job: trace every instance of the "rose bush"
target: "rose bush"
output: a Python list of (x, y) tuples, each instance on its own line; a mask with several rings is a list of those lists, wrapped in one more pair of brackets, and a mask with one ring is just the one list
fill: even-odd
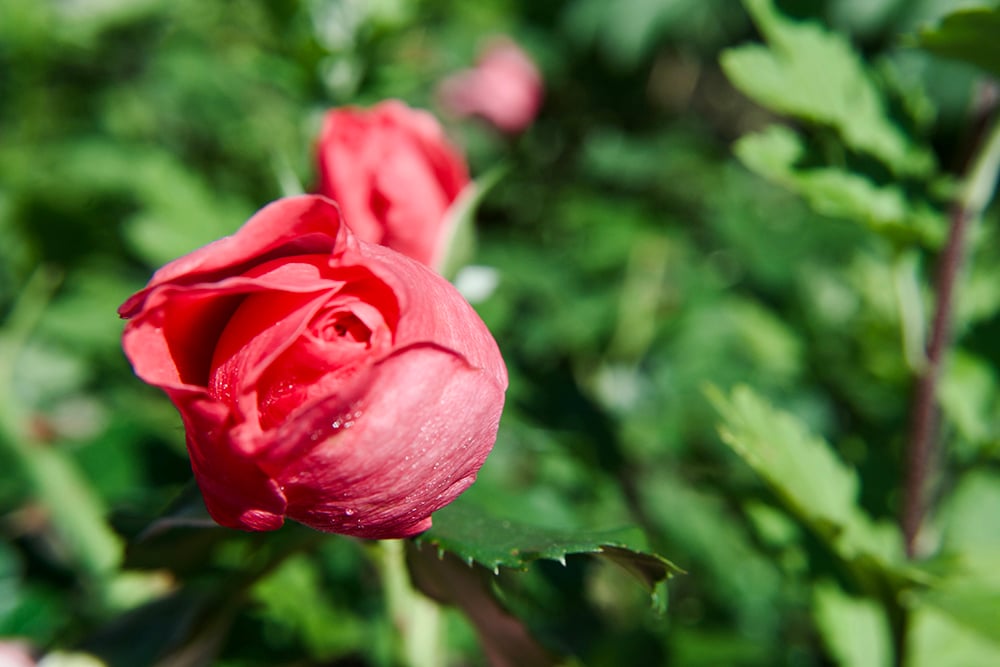
[(157, 271), (147, 286), (123, 304), (118, 313), (127, 319), (122, 345), (139, 378), (166, 391), (183, 418), (193, 470), (212, 517), (223, 526), (253, 530), (277, 529), (287, 517), (321, 530), (372, 538), (405, 537), (430, 527), (430, 514), (451, 501), (471, 484), (494, 443), (507, 382), (506, 369), (495, 342), (480, 318), (449, 283), (424, 266), (392, 250), (358, 240), (340, 220), (337, 207), (324, 196), (309, 195), (276, 201), (255, 214), (238, 232), (184, 256)]
[(317, 148), (319, 177), (318, 192), (335, 200), (340, 206), (346, 223), (361, 240), (388, 246), (436, 269), (440, 268), (451, 231), (447, 223), (447, 213), (459, 194), (470, 182), (464, 159), (448, 141), (441, 126), (431, 114), (391, 100), (368, 109), (348, 108), (333, 109), (325, 115)]
[(456, 116), (478, 116), (495, 126), (500, 131), (511, 134), (522, 132), (532, 124), (540, 108), (544, 94), (543, 78), (532, 60), (519, 46), (509, 39), (500, 39), (487, 46), (478, 61), (475, 68), (457, 73), (443, 80), (438, 89), (438, 95), (441, 105), (450, 113)]

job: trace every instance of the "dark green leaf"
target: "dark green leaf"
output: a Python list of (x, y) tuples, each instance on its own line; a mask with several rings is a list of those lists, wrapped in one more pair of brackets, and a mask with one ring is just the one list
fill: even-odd
[(191, 667), (210, 664), (231, 620), (231, 609), (220, 608), (217, 599), (211, 594), (186, 588), (134, 610), (120, 617), (87, 639), (80, 648), (97, 656), (110, 667), (130, 667), (134, 665), (183, 665)]
[(652, 593), (655, 606), (665, 610), (666, 598), (665, 581), (680, 570), (666, 559), (645, 550), (643, 533), (634, 527), (610, 531), (577, 532), (544, 528), (512, 520), (498, 518), (468, 503), (457, 502), (435, 513), (433, 527), (418, 537), (417, 542), (435, 547), (439, 554), (450, 553), (469, 565), (478, 564), (495, 572), (501, 567), (524, 568), (533, 560), (548, 559), (564, 562), (568, 555), (588, 554), (608, 559), (624, 567), (638, 578)]
[(434, 553), (433, 549), (410, 541), (407, 545), (407, 563), (414, 586), (437, 602), (458, 607), (475, 627), (483, 650), (492, 665), (499, 667), (554, 667), (564, 662), (536, 641), (523, 623), (504, 608), (496, 598), (488, 579), (491, 574), (484, 567), (463, 563), (452, 553)]
[(959, 10), (945, 16), (938, 25), (921, 29), (916, 41), (920, 47), (938, 55), (960, 60), (976, 65), (996, 76), (1000, 76), (1000, 41), (997, 37), (1000, 32), (1000, 8), (977, 7)]
[(209, 516), (200, 492), (195, 483), (190, 483), (165, 512), (145, 526), (127, 546), (124, 566), (131, 569), (167, 569), (181, 576), (198, 572), (210, 561), (210, 555), (219, 544), (230, 539), (238, 539), (245, 535), (218, 526)]

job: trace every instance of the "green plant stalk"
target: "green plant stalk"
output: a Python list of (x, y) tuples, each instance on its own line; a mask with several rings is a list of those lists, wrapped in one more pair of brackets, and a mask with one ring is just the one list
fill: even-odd
[(414, 589), (411, 584), (405, 558), (405, 546), (403, 540), (382, 540), (376, 543), (376, 563), (383, 583), (389, 615), (402, 640), (403, 664), (407, 667), (432, 667), (445, 664), (442, 617), (440, 608), (437, 604)]
[(122, 542), (104, 520), (104, 508), (74, 465), (57, 445), (36, 441), (25, 426), (28, 422), (13, 394), (14, 368), (18, 358), (27, 344), (59, 281), (57, 273), (43, 267), (36, 270), (25, 286), (3, 327), (0, 351), (0, 444), (10, 451), (29, 483), (30, 492), (39, 502), (75, 565), (80, 569), (103, 603), (109, 602), (111, 581), (122, 556)]
[(936, 457), (935, 438), (937, 430), (936, 392), (946, 354), (950, 344), (955, 292), (966, 253), (967, 237), (993, 195), (1000, 165), (1000, 121), (994, 125), (976, 157), (951, 212), (948, 240), (939, 261), (935, 289), (937, 300), (927, 350), (926, 362), (917, 383), (905, 456), (906, 466), (903, 493), (903, 503), (900, 521), (908, 557), (918, 556), (918, 540), (921, 527), (928, 510), (927, 493), (928, 480)]

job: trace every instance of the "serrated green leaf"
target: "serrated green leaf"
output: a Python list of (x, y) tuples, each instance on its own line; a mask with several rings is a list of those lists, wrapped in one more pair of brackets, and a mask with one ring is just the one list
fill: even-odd
[(721, 64), (728, 77), (739, 90), (764, 106), (777, 112), (834, 128), (850, 148), (881, 160), (897, 174), (927, 175), (935, 168), (931, 152), (914, 144), (888, 117), (884, 99), (862, 60), (843, 37), (814, 24), (793, 22), (778, 13), (770, 0), (744, 0), (745, 5), (767, 42), (767, 46), (747, 45), (727, 50), (721, 57)]
[(893, 526), (875, 523), (857, 504), (859, 482), (855, 472), (839, 460), (828, 443), (811, 433), (798, 419), (771, 406), (746, 386), (738, 386), (728, 398), (715, 388), (708, 389), (709, 397), (724, 420), (719, 429), (722, 440), (748, 464), (772, 489), (788, 510), (831, 546), (835, 553), (850, 561), (858, 559), (865, 563), (887, 565), (900, 561), (902, 553), (898, 532)]
[(524, 569), (534, 560), (547, 559), (563, 562), (569, 555), (586, 554), (605, 558), (623, 567), (638, 578), (650, 590), (655, 605), (660, 609), (666, 609), (665, 581), (681, 570), (664, 558), (646, 550), (643, 532), (635, 528), (606, 531), (569, 531), (535, 526), (514, 520), (498, 518), (468, 503), (456, 502), (435, 513), (433, 528), (416, 538), (418, 543), (437, 547), (439, 554), (451, 553), (469, 565), (478, 564), (495, 572), (501, 567)]
[(908, 201), (900, 187), (892, 185), (877, 185), (863, 176), (833, 167), (796, 168), (796, 163), (804, 157), (804, 147), (800, 138), (792, 129), (778, 125), (773, 125), (758, 133), (746, 135), (735, 143), (734, 152), (749, 169), (799, 194), (819, 213), (857, 222), (878, 233), (894, 238), (921, 241), (931, 246), (938, 246), (943, 239), (945, 226), (941, 216), (923, 205), (915, 205)]
[(1000, 31), (1000, 8), (978, 7), (958, 10), (945, 16), (937, 25), (922, 29), (917, 36), (916, 43), (919, 47), (941, 56), (961, 60), (975, 65), (995, 75), (1000, 77), (1000, 40), (996, 39)]
[(728, 399), (714, 389), (709, 396), (725, 422), (719, 429), (722, 439), (774, 488), (787, 502), (799, 511), (836, 526), (848, 522), (858, 491), (858, 481), (855, 473), (837, 458), (827, 443), (808, 432), (805, 426), (791, 415), (776, 410), (748, 387), (740, 386), (735, 388)]

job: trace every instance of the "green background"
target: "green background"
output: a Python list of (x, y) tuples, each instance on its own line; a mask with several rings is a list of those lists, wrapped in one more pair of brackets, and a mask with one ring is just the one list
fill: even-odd
[[(1000, 551), (999, 266), (994, 212), (977, 225), (956, 308), (957, 347), (941, 380), (942, 440), (923, 561), (906, 563), (896, 531), (910, 400), (933, 298), (933, 261), (947, 233), (947, 211), (976, 148), (986, 71), (998, 63), (966, 20), (936, 35), (919, 31), (956, 7), (944, 0), (779, 2), (784, 20), (766, 2), (710, 0), (304, 0), (300, 1), (4, 0), (0, 2), (0, 540), (0, 636), (28, 640), (38, 651), (86, 649), (115, 665), (415, 665), (397, 617), (421, 618), (421, 600), (400, 603), (391, 558), (378, 545), (290, 528), (266, 536), (220, 531), (184, 517), (193, 496), (181, 422), (163, 395), (137, 381), (120, 351), (117, 308), (159, 265), (235, 229), (262, 204), (313, 186), (312, 150), (322, 114), (329, 107), (398, 98), (440, 114), (475, 176), (506, 169), (477, 210), (475, 263), (496, 271), (497, 289), (474, 304), (497, 338), (511, 373), (508, 401), (495, 451), (461, 504), (492, 516), (519, 518), (567, 539), (544, 559), (489, 573), (474, 600), (497, 600), (554, 657), (591, 665), (880, 665), (903, 659), (910, 665), (997, 665), (1000, 583), (988, 565)], [(470, 66), (490, 36), (514, 37), (539, 64), (547, 88), (540, 116), (524, 135), (504, 138), (482, 123), (448, 118), (437, 105), (434, 87), (447, 75)], [(685, 572), (670, 579), (664, 614), (613, 560), (584, 557), (629, 525), (643, 537), (620, 542), (668, 558)], [(448, 665), (486, 664), (475, 629), (457, 605), (442, 612), (437, 659)], [(173, 505), (173, 520), (160, 540), (143, 528)], [(492, 537), (460, 536), (485, 549)]]

